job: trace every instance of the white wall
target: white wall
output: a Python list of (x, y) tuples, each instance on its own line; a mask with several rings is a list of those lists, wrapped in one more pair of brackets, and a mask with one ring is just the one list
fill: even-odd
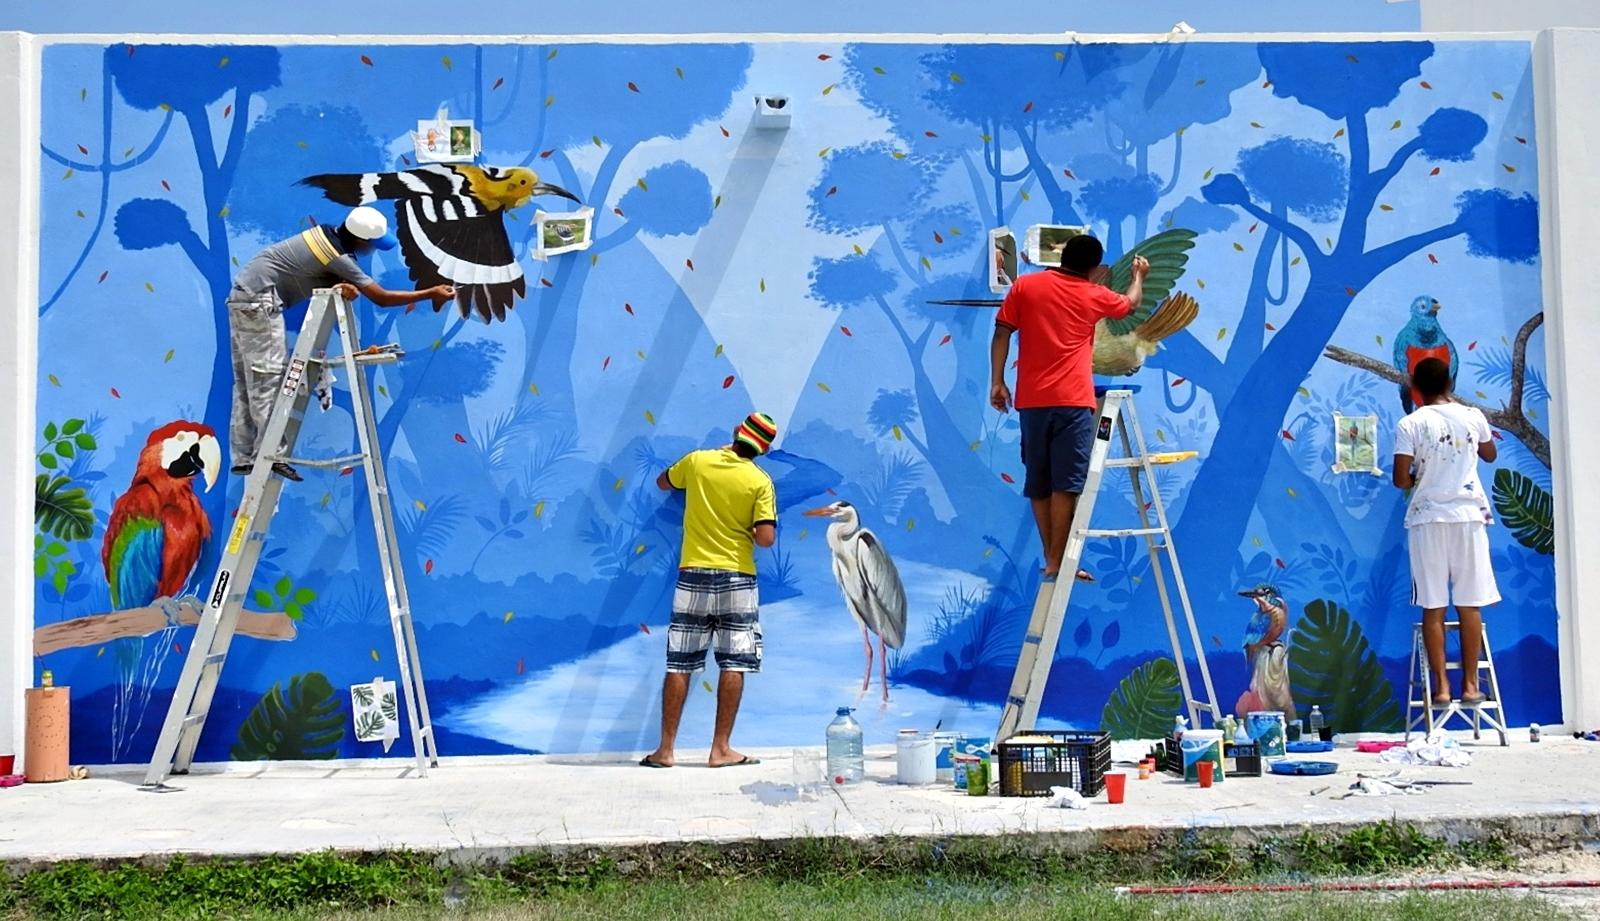
[(1588, 395), (1600, 349), (1600, 315), (1594, 304), (1594, 254), (1600, 245), (1600, 172), (1593, 167), (1595, 149), (1600, 148), (1600, 108), (1593, 104), (1594, 87), (1600, 84), (1600, 30), (1561, 30), (1541, 32), (1535, 42), (1535, 75), (1540, 163), (1541, 241), (1545, 296), (1547, 372), (1555, 398), (1550, 403), (1553, 474), (1556, 498), (1557, 588), (1563, 709), (1567, 725), (1588, 730), (1600, 725), (1600, 565), (1600, 529), (1594, 523), (1600, 512), (1600, 479), (1593, 475), (1595, 459), (1600, 457), (1600, 402)]
[(1510, 3), (1499, 0), (1421, 0), (1421, 32), (1530, 31), (1560, 27), (1600, 27), (1600, 3), (1595, 0), (1516, 0)]
[(33, 520), (32, 493), (36, 369), (38, 196), (39, 126), (38, 53), (31, 35), (0, 32), (0, 215), (0, 270), (0, 753), (22, 754), (23, 714), (22, 688), (32, 683), (31, 665)]

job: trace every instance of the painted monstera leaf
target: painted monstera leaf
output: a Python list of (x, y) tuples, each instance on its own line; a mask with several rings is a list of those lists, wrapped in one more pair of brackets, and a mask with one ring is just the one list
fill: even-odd
[(38, 474), (36, 480), (35, 522), (39, 530), (65, 541), (85, 540), (93, 534), (94, 515), (90, 499), (82, 487), (73, 485), (69, 477)]
[(1553, 496), (1524, 474), (1510, 469), (1502, 468), (1496, 472), (1493, 483), (1493, 498), (1496, 512), (1522, 545), (1540, 554), (1554, 554)]
[(1163, 737), (1172, 725), (1174, 716), (1184, 708), (1178, 672), (1174, 661), (1164, 657), (1151, 660), (1137, 667), (1123, 679), (1108, 700), (1102, 714), (1101, 728), (1115, 739), (1151, 739)]
[(385, 693), (382, 698), (381, 705), (381, 709), (382, 713), (386, 719), (392, 722), (398, 722), (398, 713), (396, 697), (392, 690)]
[(291, 677), (286, 693), (280, 683), (274, 684), (254, 707), (240, 730), (238, 741), (232, 748), (232, 757), (237, 760), (298, 760), (331, 759), (337, 756), (339, 743), (345, 735), (343, 710), (332, 686), (323, 674), (315, 671)]
[(375, 710), (370, 710), (362, 713), (356, 718), (356, 736), (359, 741), (371, 741), (381, 739), (387, 724), (382, 714)]
[(1345, 609), (1329, 599), (1308, 603), (1294, 631), (1290, 659), (1290, 679), (1297, 708), (1307, 710), (1318, 705), (1336, 731), (1388, 732), (1404, 728), (1395, 692), (1359, 626)]

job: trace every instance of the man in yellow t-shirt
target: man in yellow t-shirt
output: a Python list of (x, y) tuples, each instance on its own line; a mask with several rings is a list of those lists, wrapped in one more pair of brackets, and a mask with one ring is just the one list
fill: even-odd
[(771, 478), (752, 461), (770, 448), (778, 433), (773, 419), (764, 413), (752, 413), (734, 430), (732, 443), (719, 448), (690, 452), (660, 474), (656, 483), (662, 490), (682, 489), (686, 494), (679, 576), (674, 596), (667, 650), (667, 673), (664, 681), (661, 738), (658, 748), (639, 762), (643, 767), (673, 767), (675, 739), (692, 674), (704, 667), (707, 650), (712, 648), (720, 671), (714, 732), (708, 763), (712, 768), (759, 763), (731, 748), (729, 742), (744, 685), (744, 674), (760, 670), (762, 647), (754, 546), (769, 547), (775, 542), (776, 498)]

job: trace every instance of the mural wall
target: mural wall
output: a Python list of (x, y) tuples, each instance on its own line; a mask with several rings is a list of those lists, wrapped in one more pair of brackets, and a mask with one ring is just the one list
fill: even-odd
[[(1219, 696), (1229, 710), (1252, 680), (1245, 641), (1259, 604), (1238, 592), (1269, 583), (1284, 599), (1278, 682), (1302, 710), (1319, 703), (1339, 728), (1398, 729), (1413, 622), (1399, 492), (1373, 474), (1335, 473), (1334, 413), (1377, 416), (1378, 462), (1387, 468), (1407, 348), (1448, 340), (1464, 398), (1487, 409), (1496, 431), (1494, 561), (1506, 598), (1487, 618), (1512, 721), (1559, 721), (1530, 59), (1526, 43), (1194, 44), (717, 44), (490, 46), (48, 46), (44, 52), (36, 661), (75, 691), (73, 752), (83, 762), (147, 759), (192, 633), (171, 599), (204, 592), (243, 482), (225, 474), (164, 481), (165, 495), (199, 497), (150, 510), (129, 483), (165, 472), (145, 445), (209, 427), (226, 446), (231, 379), (224, 300), (236, 270), (264, 245), (345, 213), (305, 177), (415, 169), (411, 129), (443, 107), (483, 128), (483, 164), (528, 169), (594, 208), (593, 248), (534, 261), (535, 210), (569, 207), (548, 197), (497, 212), (526, 278), (504, 317), (359, 306), (367, 340), (402, 342), (408, 355), (373, 378), (428, 686), (445, 754), (653, 748), (682, 503), (654, 488), (656, 472), (686, 450), (717, 443), (752, 408), (777, 418), (780, 448), (761, 462), (777, 482), (780, 542), (759, 554), (766, 667), (749, 685), (736, 739), (741, 745), (818, 744), (834, 706), (859, 704), (872, 742), (907, 726), (992, 730), (1038, 579), (1040, 552), (1021, 492), (1017, 422), (986, 407), (991, 308), (937, 306), (930, 301), (988, 297), (988, 229), (1088, 223), (1117, 258), (1159, 233), (1193, 233), (1174, 286), (1199, 308), (1129, 379), (1155, 447), (1199, 450), (1201, 460), (1164, 469), (1162, 485)], [(397, 674), (361, 476), (309, 470), (286, 489), (249, 606), (280, 628), (237, 641), (198, 754), (203, 760), (377, 755), (379, 745), (354, 741), (348, 686)], [(1093, 546), (1086, 562), (1099, 581), (1076, 590), (1043, 714), (1052, 722), (1150, 735), (1169, 725), (1180, 695), (1144, 549), (1132, 539)], [(908, 592), (907, 638), (889, 657), (889, 701), (861, 688), (861, 641), (832, 577), (823, 521), (802, 512), (848, 500), (895, 560)], [(308, 420), (301, 453), (343, 454), (354, 437), (345, 390)], [(102, 549), (131, 546), (161, 515), (184, 515), (168, 570)], [(694, 685), (682, 745), (709, 739), (712, 685)], [(370, 272), (389, 288), (411, 288), (406, 247), (372, 257)], [(753, 128), (754, 96), (788, 94), (789, 130)], [(1098, 520), (1131, 521), (1132, 499), (1108, 490)]]

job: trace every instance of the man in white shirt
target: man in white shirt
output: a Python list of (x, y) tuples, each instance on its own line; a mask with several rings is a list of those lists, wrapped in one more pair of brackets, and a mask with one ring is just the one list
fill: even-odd
[[(1477, 663), (1481, 649), (1482, 626), (1481, 607), (1501, 600), (1492, 569), (1486, 528), (1493, 521), (1489, 503), (1478, 474), (1478, 460), (1493, 462), (1498, 454), (1488, 422), (1480, 410), (1451, 402), (1452, 383), (1448, 363), (1434, 357), (1419, 362), (1412, 375), (1412, 385), (1423, 399), (1422, 405), (1399, 422), (1396, 435), (1393, 480), (1398, 488), (1412, 490), (1405, 515), (1413, 586), (1413, 603), (1423, 608), (1423, 637), (1433, 682), (1432, 697), (1437, 705), (1452, 702), (1445, 674), (1444, 614), (1453, 601), (1459, 618), (1462, 662)], [(1462, 672), (1461, 703), (1470, 706), (1484, 702), (1476, 669), (1468, 663)]]

